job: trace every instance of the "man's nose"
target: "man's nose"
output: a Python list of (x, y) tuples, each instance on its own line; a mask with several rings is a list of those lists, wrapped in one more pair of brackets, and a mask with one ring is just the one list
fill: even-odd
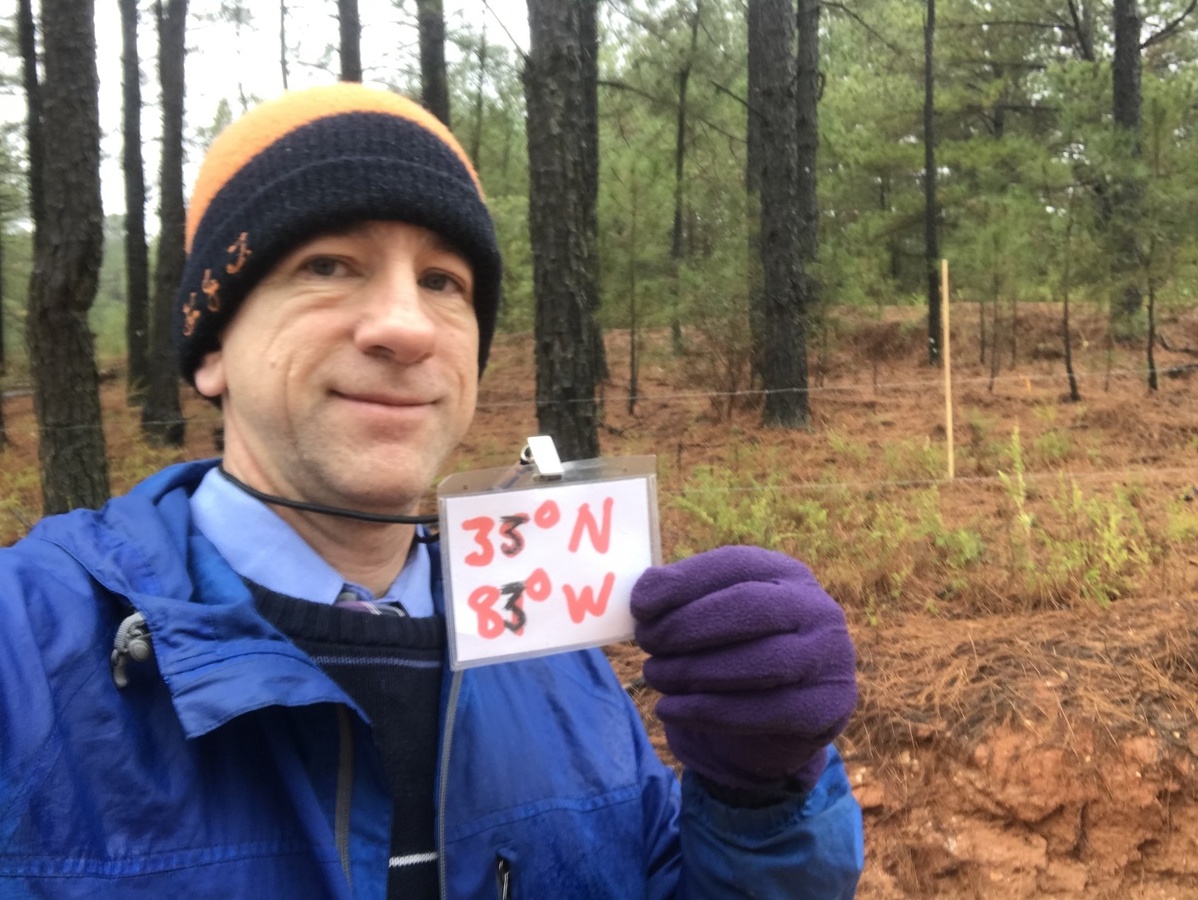
[(360, 315), (355, 328), (355, 344), (363, 353), (388, 355), (400, 362), (411, 364), (420, 361), (432, 353), (436, 342), (436, 324), (425, 304), (416, 273), (408, 267), (388, 267), (373, 274), (362, 287), (363, 294)]

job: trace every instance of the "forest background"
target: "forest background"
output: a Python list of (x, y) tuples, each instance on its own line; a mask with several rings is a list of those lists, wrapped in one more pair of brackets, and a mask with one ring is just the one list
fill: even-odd
[[(558, 412), (605, 453), (658, 453), (664, 547), (671, 558), (722, 542), (763, 543), (805, 558), (848, 611), (861, 655), (862, 706), (842, 745), (868, 822), (867, 896), (1183, 896), (1198, 868), (1197, 754), (1198, 560), (1198, 433), (1190, 381), (1197, 355), (1198, 173), (1196, 0), (861, 0), (856, 3), (714, 0), (438, 4), (379, 0), (96, 0), (21, 0), (0, 40), (6, 88), (0, 158), (0, 546), (24, 535), (45, 509), (45, 449), (63, 436), (97, 433), (106, 490), (121, 491), (165, 462), (216, 452), (217, 411), (179, 388), (162, 353), (136, 378), (130, 334), (148, 342), (175, 295), (173, 233), (196, 162), (223, 123), (281, 86), (335, 81), (357, 54), (358, 78), (438, 103), (480, 170), (506, 259), (504, 311), (476, 425), (455, 466), (503, 466), (528, 433), (551, 431)], [(48, 418), (29, 355), (31, 323), (47, 320), (46, 285), (34, 275), (37, 170), (26, 109), (30, 46), (42, 77), (65, 44), (39, 27), (53, 19), (82, 33), (84, 11), (105, 43), (94, 93), (120, 83), (113, 22), (139, 20), (139, 155), (146, 172), (145, 216), (122, 216), (129, 163), (116, 119), (104, 118), (103, 206), (69, 212), (85, 194), (69, 176), (42, 182), (61, 212), (54, 228), (97, 225), (95, 299), (77, 290), (63, 327), (88, 350), (43, 365), (46, 389), (73, 382), (70, 365), (94, 357), (97, 424), (70, 403)], [(560, 90), (581, 70), (587, 13), (594, 14), (594, 173), (584, 201), (546, 188), (542, 140), (590, 117), (583, 101), (560, 120), (546, 103), (547, 50), (573, 40)], [(940, 258), (951, 260), (956, 420), (956, 479), (946, 478)], [(561, 233), (583, 232), (581, 277), (548, 278), (542, 261), (545, 217)], [(130, 234), (141, 220), (146, 320), (131, 331)], [(41, 119), (51, 151), (100, 126), (70, 127), (75, 110), (50, 105)], [(547, 308), (573, 308), (581, 324), (549, 355), (540, 340)], [(665, 757), (650, 694), (636, 683), (638, 650), (612, 649)], [(443, 86), (426, 65), (429, 10), (443, 12)], [(790, 352), (792, 382), (776, 388), (766, 346)], [(756, 122), (781, 111), (787, 145), (753, 136)], [(790, 332), (760, 327), (764, 296)], [(771, 223), (781, 197), (789, 217), (780, 244)], [(761, 96), (762, 33), (775, 30)], [(769, 168), (790, 177), (773, 193), (758, 180)], [(554, 371), (566, 357), (583, 359), (590, 372)], [(777, 398), (802, 401), (778, 415)]]

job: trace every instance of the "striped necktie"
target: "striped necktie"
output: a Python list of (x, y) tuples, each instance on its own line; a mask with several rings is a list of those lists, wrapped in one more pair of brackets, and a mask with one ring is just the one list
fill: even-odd
[(394, 601), (379, 601), (373, 598), (366, 599), (363, 592), (347, 584), (342, 587), (334, 603), (335, 606), (375, 615), (394, 614), (402, 617), (407, 615), (401, 603)]

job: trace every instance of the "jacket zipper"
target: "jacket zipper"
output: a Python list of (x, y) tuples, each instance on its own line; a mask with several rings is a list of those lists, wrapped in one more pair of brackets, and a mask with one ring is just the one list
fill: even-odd
[(510, 861), (503, 857), (497, 855), (496, 863), (497, 892), (499, 900), (511, 900), (512, 896), (512, 887), (511, 866)]
[(335, 840), (341, 864), (347, 882), (352, 893), (352, 874), (349, 851), (350, 827), (350, 815), (352, 796), (354, 764), (354, 741), (349, 709), (343, 705), (337, 705), (339, 732), (339, 758), (335, 812)]
[(441, 900), (447, 900), (447, 874), (445, 842), (447, 799), (447, 790), (453, 733), (462, 681), (463, 671), (452, 671), (445, 719), (443, 727), (440, 760), (440, 776), (438, 810), (438, 825), (437, 842), (439, 889)]

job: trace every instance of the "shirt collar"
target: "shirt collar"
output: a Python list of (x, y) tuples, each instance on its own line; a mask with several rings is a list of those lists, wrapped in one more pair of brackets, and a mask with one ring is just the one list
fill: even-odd
[[(194, 524), (237, 574), (277, 593), (314, 602), (332, 604), (347, 584), (346, 580), (266, 504), (240, 490), (220, 475), (215, 466), (204, 477), (189, 500)], [(414, 541), (405, 566), (379, 601), (400, 601), (410, 616), (425, 616), (433, 614), (430, 586), (431, 566), (428, 545)], [(357, 593), (370, 593), (363, 586), (347, 583)]]

